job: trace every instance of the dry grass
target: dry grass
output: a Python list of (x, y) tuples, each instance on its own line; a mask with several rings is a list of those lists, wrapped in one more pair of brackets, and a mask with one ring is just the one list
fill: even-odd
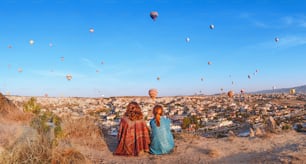
[(219, 156), (219, 151), (215, 149), (209, 149), (207, 153), (207, 155), (213, 158), (215, 158)]
[(51, 145), (49, 140), (41, 136), (37, 136), (34, 138), (25, 138), (17, 142), (10, 148), (2, 153), (0, 157), (0, 163), (18, 163), (22, 164), (37, 163), (50, 163), (52, 156), (52, 150), (50, 146)]
[(78, 164), (83, 164), (87, 163), (86, 160), (85, 156), (81, 153), (73, 148), (68, 148), (64, 149), (56, 149), (53, 151), (52, 160), (51, 164), (71, 164), (69, 163)]
[(85, 146), (96, 150), (101, 150), (105, 149), (106, 145), (106, 144), (103, 139), (104, 137), (99, 127), (96, 125), (94, 120), (88, 117), (81, 118), (77, 119), (72, 119), (69, 117), (65, 117), (67, 118), (62, 118), (63, 122), (62, 123), (62, 129), (64, 133), (64, 138), (69, 139), (73, 145)]

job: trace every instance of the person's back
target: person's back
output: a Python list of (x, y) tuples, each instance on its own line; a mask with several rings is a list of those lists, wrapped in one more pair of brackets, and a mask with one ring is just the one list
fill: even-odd
[(162, 108), (160, 105), (156, 105), (153, 110), (155, 118), (150, 121), (151, 132), (151, 136), (150, 153), (155, 154), (166, 154), (171, 152), (171, 151), (174, 147), (174, 141), (173, 136), (171, 132), (170, 125), (171, 120), (165, 117), (166, 116), (161, 116), (163, 112), (162, 113)]
[(118, 136), (118, 145), (114, 153), (114, 155), (124, 155), (129, 156), (131, 155), (136, 156), (140, 154), (138, 153), (145, 152), (149, 152), (150, 137), (148, 128), (143, 118), (140, 107), (139, 106), (136, 102), (133, 102), (128, 105), (128, 109), (126, 112), (124, 117), (122, 117), (119, 128)]

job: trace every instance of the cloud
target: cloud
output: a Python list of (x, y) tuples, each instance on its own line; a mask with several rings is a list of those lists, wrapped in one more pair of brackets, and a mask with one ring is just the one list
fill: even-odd
[(92, 61), (89, 59), (85, 58), (81, 58), (81, 61), (82, 63), (90, 68), (97, 70), (98, 70), (99, 67)]
[(279, 42), (280, 46), (283, 46), (289, 48), (287, 47), (292, 47), (304, 45), (306, 44), (306, 36), (289, 36), (281, 38)]
[(298, 16), (286, 16), (281, 18), (280, 20), (284, 27), (285, 25), (285, 27), (292, 26), (301, 27), (305, 28), (306, 26), (306, 16), (300, 15)]

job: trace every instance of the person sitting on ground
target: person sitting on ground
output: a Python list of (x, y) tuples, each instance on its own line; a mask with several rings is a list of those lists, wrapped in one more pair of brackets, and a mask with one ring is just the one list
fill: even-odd
[(143, 115), (140, 107), (137, 102), (132, 102), (128, 104), (127, 109), (124, 115), (121, 119), (121, 120), (117, 137), (119, 142), (118, 143), (116, 150), (114, 151), (114, 155), (136, 156), (143, 152), (149, 152), (150, 136), (149, 128), (147, 127), (146, 123), (143, 119)]
[(163, 109), (161, 105), (156, 105), (153, 109), (154, 118), (150, 121), (151, 132), (151, 136), (150, 153), (153, 154), (157, 154), (157, 155), (170, 153), (173, 150), (174, 146), (174, 141), (172, 133), (171, 134), (170, 124), (171, 120), (164, 116), (163, 115)]

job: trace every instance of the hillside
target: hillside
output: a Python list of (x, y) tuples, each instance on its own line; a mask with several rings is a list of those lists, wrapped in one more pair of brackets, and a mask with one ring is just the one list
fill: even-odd
[(290, 89), (295, 89), (296, 93), (306, 93), (306, 85), (301, 85), (303, 86), (299, 86), (288, 88), (281, 88), (273, 90), (274, 89), (268, 90), (264, 90), (253, 92), (254, 93), (266, 94), (277, 93), (289, 93)]

